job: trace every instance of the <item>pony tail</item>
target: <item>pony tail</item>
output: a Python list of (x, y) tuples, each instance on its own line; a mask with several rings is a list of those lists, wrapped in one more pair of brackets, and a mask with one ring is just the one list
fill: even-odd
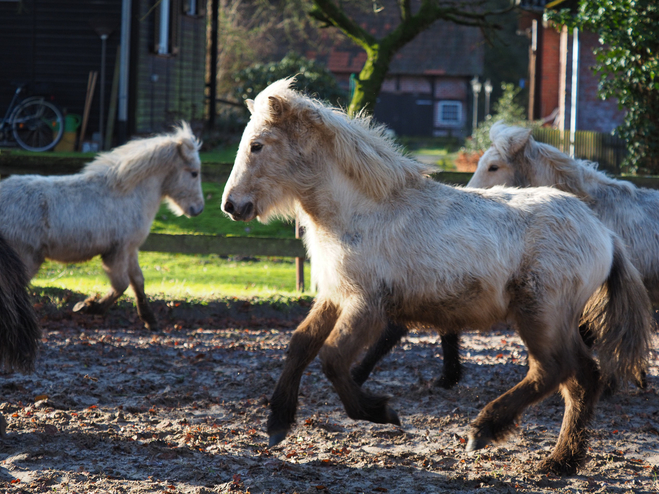
[(6, 368), (18, 370), (24, 372), (31, 372), (34, 368), (34, 363), (38, 350), (41, 333), (33, 307), (26, 287), (29, 281), (25, 267), (19, 256), (7, 243), (4, 238), (0, 236), (0, 361)]
[(604, 376), (609, 378), (616, 376), (638, 383), (642, 382), (650, 347), (652, 325), (651, 304), (639, 273), (628, 259), (624, 245), (618, 237), (614, 235), (614, 249), (612, 266), (607, 280), (589, 300), (582, 317), (581, 324), (585, 324), (595, 334), (595, 347), (600, 357), (600, 363)]

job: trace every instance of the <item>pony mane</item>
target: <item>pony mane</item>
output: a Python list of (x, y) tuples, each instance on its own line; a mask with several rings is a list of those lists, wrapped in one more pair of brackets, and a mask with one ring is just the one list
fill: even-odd
[(82, 173), (87, 174), (104, 175), (109, 185), (123, 192), (127, 192), (131, 190), (142, 181), (155, 173), (160, 172), (173, 166), (182, 159), (189, 163), (195, 160), (201, 145), (200, 141), (196, 138), (187, 122), (183, 122), (170, 133), (162, 134), (152, 137), (135, 139), (111, 151), (99, 154), (93, 161), (85, 166)]
[(352, 119), (342, 110), (293, 90), (290, 86), (294, 79), (290, 78), (277, 81), (269, 86), (257, 96), (252, 106), (252, 111), (267, 120), (275, 121), (276, 117), (272, 112), (271, 105), (272, 98), (278, 100), (288, 114), (287, 118), (294, 122), (303, 122), (306, 127), (315, 127), (317, 134), (323, 139), (331, 139), (336, 163), (348, 177), (354, 181), (361, 190), (374, 199), (383, 199), (397, 189), (402, 187), (411, 179), (417, 179), (431, 172), (431, 168), (407, 156), (393, 140), (385, 126), (374, 123), (371, 117), (362, 112)]
[[(505, 125), (501, 122), (496, 122), (491, 129), (492, 146), (502, 155), (513, 159), (520, 172), (530, 182), (530, 177), (540, 177), (540, 183), (550, 184), (580, 197), (589, 197), (594, 189), (604, 185), (625, 188), (630, 190), (634, 188), (633, 184), (613, 179), (607, 176), (604, 172), (597, 169), (598, 163), (587, 160), (575, 159), (548, 144), (537, 142), (531, 135), (530, 129)], [(521, 159), (514, 156), (521, 151)]]

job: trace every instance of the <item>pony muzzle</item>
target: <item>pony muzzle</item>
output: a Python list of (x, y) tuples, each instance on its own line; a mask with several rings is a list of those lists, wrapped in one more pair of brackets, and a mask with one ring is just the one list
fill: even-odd
[(223, 211), (230, 216), (233, 220), (240, 221), (250, 221), (256, 217), (255, 208), (253, 202), (249, 201), (242, 204), (238, 204), (231, 200), (232, 199), (227, 199), (223, 206)]
[(203, 204), (197, 206), (193, 205), (192, 205), (188, 208), (188, 212), (189, 216), (194, 217), (199, 215), (203, 212), (204, 208), (204, 204), (202, 203)]

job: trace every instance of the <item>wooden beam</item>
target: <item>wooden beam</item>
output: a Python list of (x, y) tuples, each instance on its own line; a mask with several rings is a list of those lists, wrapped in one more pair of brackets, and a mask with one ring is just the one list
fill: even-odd
[(142, 251), (177, 253), (188, 254), (206, 254), (229, 255), (285, 257), (305, 257), (306, 253), (302, 240), (296, 239), (249, 237), (227, 237), (219, 235), (173, 235), (152, 233), (141, 247)]

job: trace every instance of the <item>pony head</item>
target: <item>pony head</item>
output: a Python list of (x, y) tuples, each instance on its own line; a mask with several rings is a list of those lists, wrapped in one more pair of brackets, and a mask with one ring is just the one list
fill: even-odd
[[(553, 186), (582, 198), (590, 197), (589, 189), (599, 183), (611, 183), (611, 179), (602, 172), (597, 170), (597, 164), (587, 160), (574, 159), (553, 146), (535, 141), (532, 137), (530, 129), (508, 126), (498, 121), (492, 128), (490, 133), (492, 145), (480, 159), (477, 169), (469, 183), (469, 187), (487, 188), (496, 185), (523, 187)], [(629, 184), (624, 184), (623, 187), (629, 187)]]
[(199, 151), (200, 143), (193, 134), (189, 125), (184, 121), (171, 136), (176, 151), (174, 155), (171, 171), (167, 176), (163, 184), (163, 193), (170, 209), (177, 215), (196, 216), (204, 210), (204, 198), (201, 183), (201, 164), (198, 151)]
[(468, 184), (469, 187), (486, 188), (496, 185), (514, 186), (521, 187), (529, 185), (517, 165), (516, 160), (523, 158), (523, 152), (532, 139), (530, 129), (508, 126), (501, 121), (497, 121), (491, 128), (490, 132), (491, 146), (480, 159), (477, 168)]
[(303, 148), (311, 145), (314, 122), (318, 117), (311, 106), (303, 107), (297, 93), (290, 88), (294, 79), (289, 78), (276, 81), (257, 95), (255, 99), (245, 101), (252, 116), (243, 133), (232, 172), (226, 185), (222, 201), (224, 211), (235, 220), (249, 221), (257, 217), (263, 223), (276, 216), (289, 217), (294, 209), (294, 201), (287, 191), (284, 178), (293, 174), (291, 168), (299, 168), (303, 166), (295, 161), (295, 156), (301, 153), (293, 148), (302, 143)]
[(417, 180), (428, 171), (426, 166), (404, 156), (382, 126), (373, 125), (370, 119), (362, 115), (350, 119), (345, 113), (290, 89), (292, 79), (283, 79), (272, 84), (247, 103), (251, 118), (243, 134), (234, 166), (223, 195), (223, 210), (235, 220), (247, 221), (256, 218), (263, 222), (274, 216), (290, 217), (300, 204), (311, 215), (326, 213), (326, 205), (333, 200), (383, 202), (410, 180)]
[(85, 167), (83, 174), (103, 176), (108, 186), (121, 193), (129, 193), (139, 186), (160, 187), (162, 196), (168, 203), (173, 212), (178, 215), (195, 216), (204, 210), (204, 200), (201, 185), (201, 165), (198, 152), (200, 145), (187, 122), (183, 122), (171, 133), (162, 134), (152, 137), (133, 140), (106, 153), (102, 153), (92, 162)]

